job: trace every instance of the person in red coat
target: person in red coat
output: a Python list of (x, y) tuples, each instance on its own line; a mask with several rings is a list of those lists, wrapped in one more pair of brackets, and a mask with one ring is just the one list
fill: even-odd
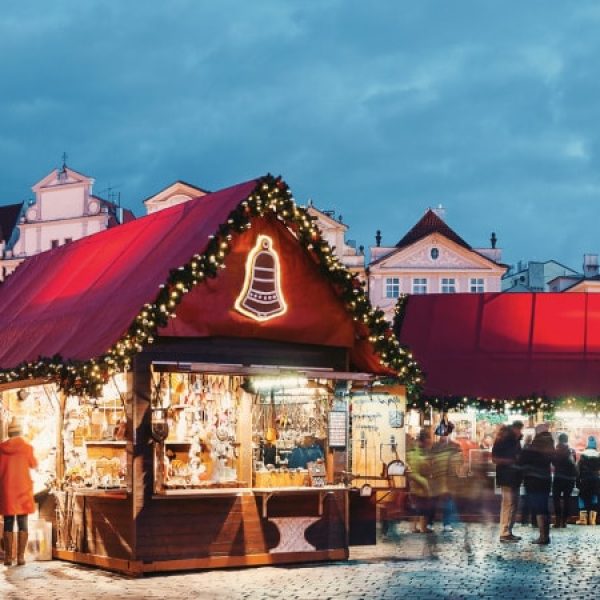
[(12, 563), (15, 535), (13, 531), (15, 518), (18, 526), (17, 547), (17, 565), (25, 564), (24, 556), (28, 538), (28, 515), (35, 511), (35, 504), (33, 494), (33, 484), (29, 470), (38, 466), (35, 458), (32, 446), (23, 439), (21, 428), (18, 422), (13, 419), (8, 428), (8, 439), (0, 444), (0, 512), (4, 519), (4, 564), (9, 567)]

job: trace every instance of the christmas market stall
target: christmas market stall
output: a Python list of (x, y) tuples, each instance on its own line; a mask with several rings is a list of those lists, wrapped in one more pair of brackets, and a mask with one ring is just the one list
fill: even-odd
[[(373, 399), (377, 383), (386, 382), (385, 410), (399, 438), (401, 426), (397, 399), (420, 385), (420, 372), (410, 353), (399, 344), (380, 310), (372, 309), (360, 281), (344, 268), (282, 180), (267, 176), (193, 200), (28, 259), (0, 288), (0, 383), (3, 434), (9, 419), (19, 418), (43, 461), (39, 514), (54, 526), (54, 557), (129, 573), (297, 562), (346, 558), (352, 533), (350, 500), (353, 466), (353, 434), (349, 430), (351, 397)], [(365, 403), (361, 421), (365, 437), (375, 423)], [(399, 441), (392, 434), (387, 452), (397, 453)]]
[(495, 432), (500, 425), (519, 419), (525, 423), (525, 436), (534, 434), (534, 425), (545, 422), (553, 433), (567, 432), (570, 443), (578, 453), (584, 449), (589, 435), (600, 436), (600, 295), (581, 293), (485, 293), (481, 294), (438, 294), (404, 297), (398, 303), (395, 330), (401, 343), (409, 345), (426, 376), (423, 393), (413, 408), (421, 412), (421, 421), (435, 427), (443, 410), (447, 412), (457, 428), (453, 436), (463, 449), (470, 474), (484, 471), (493, 475), (493, 465), (489, 464), (490, 451)]

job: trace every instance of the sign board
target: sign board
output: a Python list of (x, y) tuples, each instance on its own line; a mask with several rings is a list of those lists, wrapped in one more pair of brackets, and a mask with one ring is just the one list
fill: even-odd
[(329, 413), (328, 430), (328, 444), (330, 448), (345, 448), (347, 445), (347, 415), (346, 411), (333, 411)]

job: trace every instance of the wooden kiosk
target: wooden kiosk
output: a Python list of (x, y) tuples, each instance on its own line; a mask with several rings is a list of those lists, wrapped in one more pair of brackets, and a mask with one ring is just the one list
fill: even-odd
[(418, 385), (420, 373), (410, 354), (399, 346), (381, 312), (371, 307), (359, 281), (338, 262), (306, 212), (296, 205), (284, 181), (268, 176), (211, 194), (34, 257), (18, 269), (0, 289), (0, 380), (4, 421), (15, 416), (24, 420), (30, 438), (41, 432), (40, 420), (56, 418), (56, 427), (45, 430), (47, 469), (56, 476), (52, 491), (40, 502), (40, 514), (54, 522), (54, 557), (133, 574), (160, 571), (342, 559), (348, 557), (349, 494), (345, 475), (349, 467), (348, 400), (352, 393), (363, 393), (379, 377), (391, 377), (408, 386)]

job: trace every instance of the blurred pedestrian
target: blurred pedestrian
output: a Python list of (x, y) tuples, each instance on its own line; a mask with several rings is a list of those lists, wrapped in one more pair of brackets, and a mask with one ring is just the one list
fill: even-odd
[(4, 546), (4, 565), (8, 566), (12, 564), (15, 542), (14, 524), (16, 516), (18, 529), (17, 542), (17, 564), (22, 566), (26, 562), (24, 557), (28, 539), (28, 514), (35, 512), (35, 506), (33, 494), (33, 485), (29, 469), (37, 468), (37, 464), (32, 446), (23, 439), (21, 426), (14, 418), (8, 426), (8, 439), (0, 444), (0, 512), (3, 516), (4, 522), (3, 540)]
[(430, 487), (431, 475), (431, 458), (430, 454), (431, 444), (431, 433), (424, 429), (420, 431), (417, 442), (408, 451), (407, 455), (409, 490), (411, 500), (418, 518), (418, 522), (415, 531), (421, 533), (430, 533), (433, 531), (429, 524), (431, 513), (431, 491)]
[(521, 483), (520, 471), (517, 465), (517, 461), (521, 448), (520, 441), (522, 437), (523, 422), (515, 420), (512, 425), (501, 427), (496, 437), (492, 450), (492, 459), (496, 467), (496, 481), (501, 488), (502, 498), (500, 520), (500, 541), (506, 543), (513, 543), (519, 541), (520, 537), (513, 534), (512, 529), (514, 525), (518, 506), (518, 496)]
[(431, 452), (431, 479), (430, 483), (431, 497), (431, 509), (429, 525), (432, 529), (438, 508), (442, 514), (443, 531), (447, 533), (454, 531), (452, 525), (456, 518), (456, 506), (453, 495), (459, 470), (462, 464), (462, 454), (459, 446), (450, 440), (448, 436), (440, 436), (438, 440), (433, 446)]
[(554, 528), (566, 528), (569, 514), (569, 504), (572, 492), (575, 485), (577, 475), (576, 458), (575, 451), (568, 444), (568, 435), (565, 433), (560, 433), (558, 437), (558, 442), (554, 451), (554, 456), (552, 462), (554, 466), (554, 476), (552, 486), (552, 493), (555, 516)]
[(594, 436), (589, 436), (586, 449), (581, 454), (577, 466), (577, 482), (581, 499), (583, 502), (583, 509), (580, 513), (580, 517), (579, 522), (591, 525), (596, 525), (596, 521), (598, 508), (598, 500), (600, 493), (600, 455), (597, 450), (597, 443)]
[[(530, 505), (529, 498), (528, 494), (524, 493), (520, 498), (521, 510), (521, 525), (526, 526), (527, 527), (530, 523), (532, 527), (537, 527), (536, 517)], [(534, 436), (531, 434), (527, 434), (523, 442), (523, 448), (527, 448), (531, 445)]]
[(551, 465), (554, 454), (554, 442), (546, 424), (541, 424), (536, 427), (536, 434), (530, 446), (522, 449), (519, 459), (519, 463), (522, 467), (525, 490), (528, 496), (531, 509), (536, 516), (539, 532), (538, 537), (531, 543), (545, 545), (550, 544), (550, 537), (549, 533), (550, 525), (549, 498), (552, 482)]

